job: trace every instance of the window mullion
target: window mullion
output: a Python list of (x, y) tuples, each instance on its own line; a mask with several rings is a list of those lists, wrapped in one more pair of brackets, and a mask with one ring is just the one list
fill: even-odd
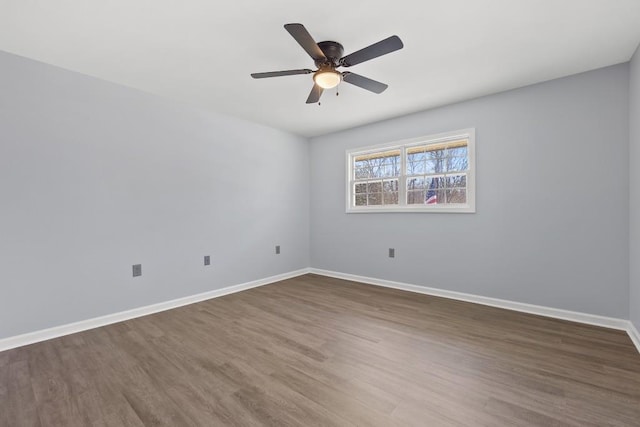
[(406, 206), (407, 197), (406, 182), (405, 172), (406, 170), (406, 148), (404, 145), (401, 149), (401, 162), (399, 174), (398, 179), (399, 180), (398, 187), (399, 194), (398, 195), (398, 205), (402, 206)]

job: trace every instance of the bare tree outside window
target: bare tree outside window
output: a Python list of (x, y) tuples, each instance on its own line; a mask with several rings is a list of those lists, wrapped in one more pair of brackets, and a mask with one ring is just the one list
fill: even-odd
[(468, 153), (466, 141), (455, 141), (450, 143), (428, 145), (408, 148), (406, 152), (407, 204), (447, 204), (466, 203), (466, 172), (468, 168)]
[(354, 178), (358, 181), (355, 185), (355, 206), (361, 206), (384, 205), (398, 204), (398, 188), (401, 165), (401, 154), (400, 150), (391, 151), (360, 156), (354, 158)]

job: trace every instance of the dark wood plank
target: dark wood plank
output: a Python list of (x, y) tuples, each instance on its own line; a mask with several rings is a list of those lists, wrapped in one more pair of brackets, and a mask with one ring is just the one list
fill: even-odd
[(0, 353), (0, 425), (21, 426), (113, 426), (187, 425), (288, 426), (425, 426), (499, 426), (640, 426), (640, 356), (624, 332), (313, 275), (307, 275), (244, 292)]

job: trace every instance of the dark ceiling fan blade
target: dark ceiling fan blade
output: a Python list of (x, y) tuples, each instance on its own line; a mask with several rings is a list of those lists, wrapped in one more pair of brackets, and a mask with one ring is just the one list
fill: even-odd
[(309, 74), (314, 72), (309, 69), (299, 69), (297, 70), (290, 70), (270, 72), (256, 73), (252, 73), (251, 76), (255, 79), (285, 76), (304, 74)]
[(285, 24), (284, 27), (291, 35), (311, 57), (315, 61), (326, 61), (326, 57), (313, 38), (302, 24), (296, 23), (292, 23), (290, 24)]
[(319, 102), (319, 101), (324, 89), (316, 84), (315, 83), (306, 101), (307, 104), (311, 104)]
[(341, 58), (340, 64), (346, 67), (349, 67), (375, 58), (403, 48), (403, 44), (399, 37), (394, 35), (388, 38), (364, 48)]
[(343, 72), (343, 80), (346, 82), (370, 91), (379, 94), (387, 89), (388, 85), (351, 72)]

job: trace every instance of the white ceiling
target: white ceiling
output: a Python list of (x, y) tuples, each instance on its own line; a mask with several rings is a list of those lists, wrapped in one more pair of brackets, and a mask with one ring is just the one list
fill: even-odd
[[(307, 136), (313, 136), (630, 60), (640, 40), (640, 0), (412, 0), (380, 1), (234, 0), (0, 0), (0, 49), (197, 106), (240, 117)], [(302, 22), (317, 41), (334, 40), (343, 44), (347, 54), (394, 34), (404, 40), (404, 49), (348, 69), (390, 85), (380, 96), (348, 84), (341, 84), (338, 98), (334, 90), (324, 92), (321, 106), (304, 104), (312, 85), (311, 74), (259, 80), (250, 79), (249, 73), (313, 67), (312, 61), (283, 27), (284, 23)]]

